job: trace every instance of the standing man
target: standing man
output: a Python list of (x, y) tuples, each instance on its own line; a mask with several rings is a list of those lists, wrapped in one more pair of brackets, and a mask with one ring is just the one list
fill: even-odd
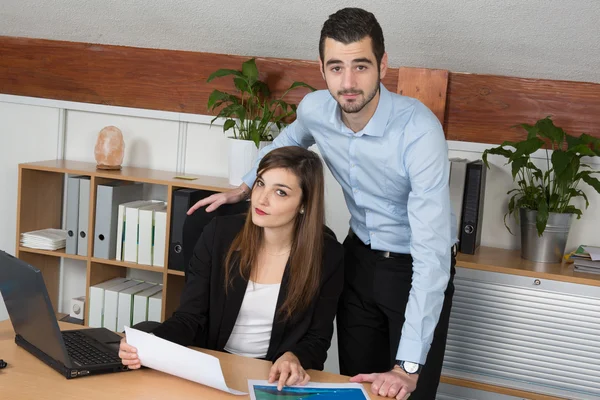
[[(324, 160), (341, 186), (351, 215), (349, 234), (345, 241), (345, 285), (337, 315), (340, 373), (352, 376), (352, 382), (371, 382), (373, 393), (392, 398), (435, 400), (443, 362), (453, 291), (455, 241), (448, 186), (449, 174), (448, 150), (441, 124), (433, 113), (418, 100), (390, 92), (380, 83), (387, 71), (388, 61), (381, 27), (373, 14), (358, 8), (345, 8), (331, 15), (322, 28), (319, 46), (320, 69), (328, 89), (307, 94), (299, 105), (296, 119), (258, 157), (277, 147), (294, 145), (307, 148), (316, 143)], [(241, 201), (248, 196), (256, 175), (255, 168), (244, 177), (244, 184), (231, 191), (210, 196), (197, 203), (188, 213), (209, 203), (208, 212), (223, 204)]]

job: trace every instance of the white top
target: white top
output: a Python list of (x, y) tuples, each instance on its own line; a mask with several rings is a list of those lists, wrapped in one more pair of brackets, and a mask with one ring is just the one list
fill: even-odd
[(273, 322), (280, 288), (280, 284), (263, 284), (249, 281), (241, 307), (235, 324), (227, 343), (224, 348), (227, 352), (239, 355), (254, 358), (264, 358), (268, 351), (271, 335)]

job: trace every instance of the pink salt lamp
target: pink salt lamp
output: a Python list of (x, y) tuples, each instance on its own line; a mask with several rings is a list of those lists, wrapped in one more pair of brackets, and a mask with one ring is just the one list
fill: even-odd
[(124, 150), (125, 146), (121, 130), (113, 126), (107, 126), (100, 131), (96, 143), (94, 152), (98, 170), (99, 169), (110, 170), (120, 170), (124, 155)]

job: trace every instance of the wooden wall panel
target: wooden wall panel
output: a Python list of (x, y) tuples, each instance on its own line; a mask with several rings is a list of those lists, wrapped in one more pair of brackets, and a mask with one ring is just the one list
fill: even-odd
[(518, 140), (525, 137), (525, 130), (510, 127), (522, 123), (534, 123), (536, 120), (551, 115), (555, 123), (574, 136), (584, 132), (600, 138), (600, 84), (568, 81), (541, 80), (499, 76), (450, 73), (448, 90), (445, 128), (448, 139), (466, 141), (498, 144), (505, 140)]
[[(234, 88), (229, 78), (219, 79), (207, 84), (206, 78), (217, 68), (239, 68), (248, 57), (219, 54), (113, 46), (0, 36), (0, 93), (100, 104), (202, 114), (207, 114), (206, 105), (209, 93), (214, 89), (229, 90)], [(572, 134), (584, 132), (600, 137), (600, 84), (565, 81), (557, 81), (457, 73), (449, 73), (444, 126), (448, 139), (487, 143), (497, 143), (522, 137), (522, 132), (510, 127), (521, 122), (531, 122), (551, 114), (557, 124)], [(279, 94), (295, 80), (302, 80), (322, 90), (325, 86), (316, 61), (267, 58), (258, 58), (257, 62), (262, 78), (275, 86), (275, 95)], [(400, 90), (409, 95), (416, 88), (399, 81), (399, 69), (388, 69), (384, 84), (391, 90)], [(305, 89), (299, 89), (286, 98), (295, 104), (306, 94)], [(418, 69), (403, 69), (406, 76)], [(429, 89), (418, 86), (421, 94)]]
[(431, 109), (438, 118), (442, 124), (444, 124), (448, 79), (449, 74), (447, 70), (402, 67), (397, 70), (399, 71), (397, 93), (418, 99)]
[[(230, 90), (234, 88), (231, 78), (218, 78), (209, 84), (205, 81), (211, 73), (220, 68), (240, 69), (242, 64), (248, 57), (219, 54), (100, 45), (24, 38), (0, 37), (0, 93), (109, 105), (201, 114), (208, 114), (206, 107), (209, 94), (213, 89)], [(256, 58), (261, 77), (274, 89), (274, 95), (279, 95), (295, 81), (303, 81), (319, 89), (324, 89), (325, 85), (316, 61), (267, 58)], [(288, 102), (297, 103), (309, 91), (301, 88), (291, 92), (286, 98)], [(383, 82), (393, 90), (397, 85), (397, 70), (392, 70)]]

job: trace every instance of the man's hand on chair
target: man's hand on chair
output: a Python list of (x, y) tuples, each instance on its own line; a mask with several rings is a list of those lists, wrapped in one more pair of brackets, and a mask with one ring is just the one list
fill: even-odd
[(200, 200), (187, 211), (187, 215), (190, 215), (199, 208), (208, 205), (205, 212), (211, 212), (215, 210), (220, 206), (224, 204), (230, 204), (237, 203), (248, 198), (251, 189), (243, 182), (239, 187), (226, 192), (217, 193)]

